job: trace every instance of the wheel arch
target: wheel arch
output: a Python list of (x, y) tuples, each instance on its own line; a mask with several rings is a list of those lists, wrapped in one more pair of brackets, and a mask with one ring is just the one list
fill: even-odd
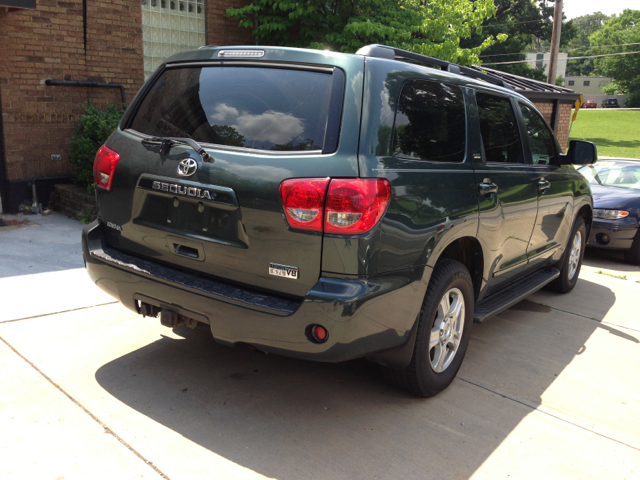
[(439, 254), (436, 258), (432, 259), (429, 263), (434, 266), (439, 262), (445, 259), (449, 259), (457, 261), (463, 264), (469, 272), (471, 277), (474, 289), (474, 298), (478, 299), (482, 283), (484, 268), (484, 257), (482, 247), (477, 238), (469, 236), (464, 236), (451, 241)]

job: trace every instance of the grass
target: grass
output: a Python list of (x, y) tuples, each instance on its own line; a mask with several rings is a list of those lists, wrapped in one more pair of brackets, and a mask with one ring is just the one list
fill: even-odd
[[(624, 280), (628, 280), (627, 276), (611, 274), (612, 273), (605, 272), (601, 270), (600, 270), (595, 273), (607, 276)], [(640, 283), (640, 281), (638, 281), (635, 283)]]
[(573, 123), (570, 140), (585, 140), (594, 142), (598, 149), (599, 156), (605, 156), (640, 159), (640, 111), (619, 111), (615, 109), (597, 109), (593, 110), (581, 109), (578, 113), (577, 120)]

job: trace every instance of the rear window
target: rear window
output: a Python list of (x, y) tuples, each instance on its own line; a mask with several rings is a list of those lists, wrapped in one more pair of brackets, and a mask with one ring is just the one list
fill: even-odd
[(167, 69), (152, 87), (142, 102), (130, 126), (133, 130), (147, 135), (166, 137), (189, 137), (199, 142), (272, 151), (293, 151), (322, 150), (327, 130), (331, 100), (332, 74), (322, 72), (256, 67), (212, 66)]
[(395, 157), (442, 162), (463, 162), (465, 155), (465, 144), (466, 132), (465, 109), (462, 91), (459, 87), (443, 83), (423, 80), (411, 80), (404, 84), (399, 101), (396, 114), (394, 136), (394, 153)]

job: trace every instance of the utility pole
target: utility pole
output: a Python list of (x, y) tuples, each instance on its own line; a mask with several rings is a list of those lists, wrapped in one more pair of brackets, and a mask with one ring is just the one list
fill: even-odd
[(547, 83), (555, 85), (557, 72), (557, 66), (560, 43), (563, 12), (563, 0), (555, 0), (554, 16), (554, 20), (551, 45), (549, 71), (547, 79)]

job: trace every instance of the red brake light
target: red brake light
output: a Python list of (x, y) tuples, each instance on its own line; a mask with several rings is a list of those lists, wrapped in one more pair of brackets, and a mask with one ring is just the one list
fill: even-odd
[(113, 173), (115, 170), (120, 158), (119, 154), (104, 145), (101, 146), (96, 155), (93, 167), (95, 186), (106, 190), (110, 190), (113, 177)]
[(356, 235), (364, 233), (372, 229), (378, 222), (386, 210), (391, 195), (390, 184), (386, 179), (333, 179), (329, 187), (327, 198), (324, 229), (325, 233), (348, 235)]
[(280, 193), (282, 202), (287, 220), (291, 228), (320, 232), (322, 232), (323, 213), (324, 203), (329, 178), (308, 178), (306, 179), (293, 179), (284, 181), (280, 187)]

